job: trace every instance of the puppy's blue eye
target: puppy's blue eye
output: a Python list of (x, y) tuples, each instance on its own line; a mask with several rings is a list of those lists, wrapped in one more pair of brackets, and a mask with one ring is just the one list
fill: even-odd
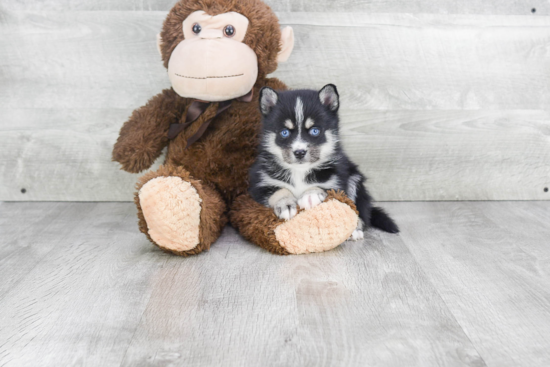
[(285, 129), (281, 131), (280, 134), (283, 138), (286, 138), (290, 136), (290, 131), (287, 129)]
[(315, 127), (313, 127), (309, 130), (309, 134), (315, 137), (320, 135), (320, 129)]

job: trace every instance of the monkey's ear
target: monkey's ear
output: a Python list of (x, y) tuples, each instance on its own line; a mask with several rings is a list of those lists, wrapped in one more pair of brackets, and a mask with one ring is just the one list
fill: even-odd
[(259, 100), (260, 102), (260, 109), (263, 115), (265, 116), (269, 114), (278, 101), (278, 95), (276, 91), (268, 87), (261, 88)]
[(281, 44), (281, 49), (278, 54), (277, 58), (277, 62), (286, 62), (290, 56), (292, 52), (294, 45), (294, 35), (293, 30), (289, 25), (282, 30), (281, 35), (280, 46)]
[(339, 107), (339, 97), (336, 86), (332, 84), (328, 84), (322, 88), (319, 92), (319, 98), (321, 103), (325, 106), (331, 111), (336, 112)]
[(161, 48), (162, 40), (160, 33), (158, 34), (157, 34), (156, 38), (157, 42), (156, 43), (157, 45), (157, 49), (160, 55), (162, 56), (162, 52)]

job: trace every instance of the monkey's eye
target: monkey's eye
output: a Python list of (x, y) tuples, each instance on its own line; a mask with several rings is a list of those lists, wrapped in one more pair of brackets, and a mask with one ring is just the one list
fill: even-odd
[(224, 33), (227, 37), (231, 37), (234, 36), (235, 32), (235, 28), (231, 25), (227, 25), (224, 29)]
[(315, 137), (319, 136), (320, 132), (320, 129), (316, 127), (312, 127), (309, 131), (309, 133), (310, 135)]
[(195, 34), (199, 34), (201, 32), (202, 28), (200, 25), (201, 24), (195, 23), (192, 28), (192, 30)]
[(284, 138), (288, 138), (290, 135), (290, 131), (287, 129), (283, 129), (280, 133), (280, 135)]

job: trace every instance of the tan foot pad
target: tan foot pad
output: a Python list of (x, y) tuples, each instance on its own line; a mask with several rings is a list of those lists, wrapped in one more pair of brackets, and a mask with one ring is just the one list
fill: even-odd
[(291, 220), (280, 225), (275, 230), (275, 235), (280, 244), (289, 252), (293, 254), (301, 254), (315, 252), (323, 252), (334, 248), (347, 240), (356, 228), (358, 217), (355, 211), (347, 205), (337, 200), (333, 199), (325, 202), (309, 210), (302, 211)]
[(185, 251), (195, 248), (199, 243), (199, 232), (201, 205), (201, 199), (196, 190), (191, 184), (178, 177), (157, 177), (147, 182), (139, 192), (140, 205), (147, 224), (149, 236), (160, 246), (173, 251)]

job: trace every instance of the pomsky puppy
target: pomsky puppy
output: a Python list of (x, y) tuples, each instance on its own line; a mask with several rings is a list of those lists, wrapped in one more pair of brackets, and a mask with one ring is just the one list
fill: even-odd
[(364, 185), (366, 179), (359, 171), (357, 165), (351, 162), (342, 149), (339, 139), (339, 97), (336, 86), (328, 84), (319, 91), (309, 90), (299, 90), (279, 92), (265, 86), (260, 92), (260, 107), (263, 117), (261, 139), (257, 158), (250, 170), (250, 193), (253, 199), (264, 205), (272, 207), (279, 218), (289, 220), (297, 214), (297, 206), (306, 210), (313, 208), (323, 202), (327, 196), (326, 191), (331, 189), (344, 191), (357, 207), (360, 219), (357, 227), (350, 238), (356, 240), (363, 238), (363, 231), (369, 225), (391, 233), (399, 232), (397, 225), (383, 210), (372, 206), (372, 200)]

